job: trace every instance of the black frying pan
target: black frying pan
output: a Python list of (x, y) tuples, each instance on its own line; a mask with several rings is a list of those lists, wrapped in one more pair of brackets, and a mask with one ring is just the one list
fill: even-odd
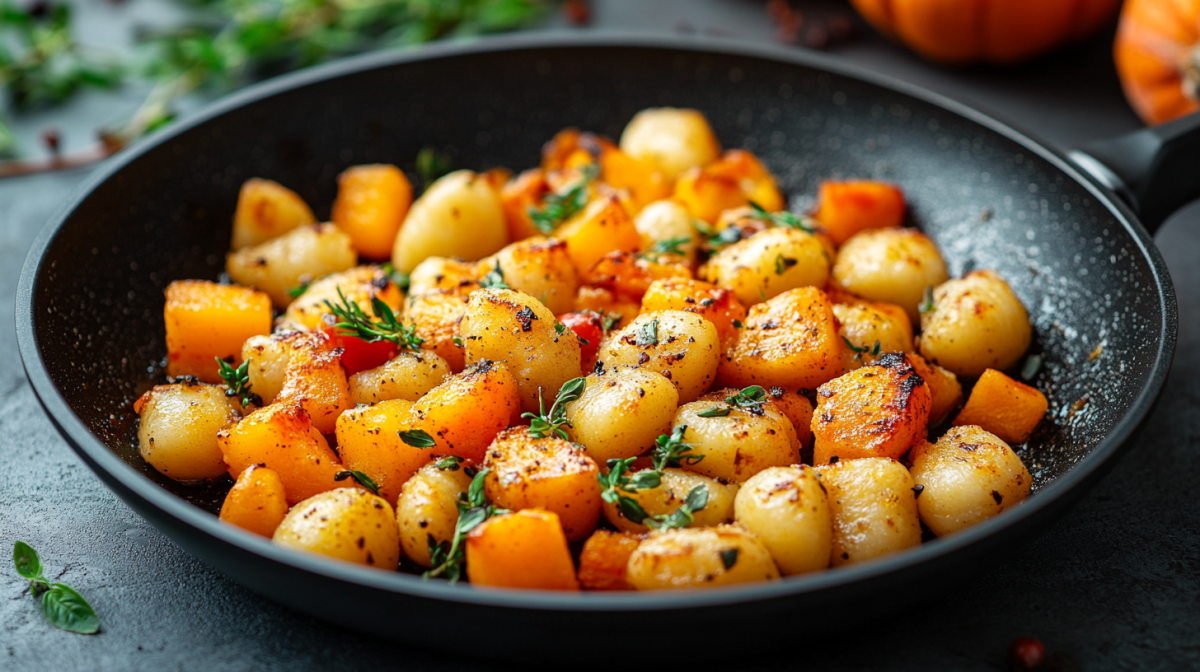
[[(1164, 382), (1175, 349), (1176, 302), (1163, 260), (1129, 207), (1054, 152), (979, 113), (934, 95), (805, 52), (679, 38), (524, 36), (360, 58), (270, 82), (239, 94), (119, 155), (90, 178), (33, 243), (16, 298), (18, 340), (29, 379), (52, 421), (84, 461), (128, 504), (191, 552), (247, 586), (292, 607), (352, 628), (417, 645), (519, 661), (637, 659), (710, 659), (773, 649), (903, 609), (938, 592), (1059, 515), (1102, 475), (1147, 416)], [(160, 477), (137, 457), (133, 401), (146, 386), (163, 380), (162, 290), (174, 278), (216, 278), (222, 269), (238, 187), (249, 176), (269, 177), (290, 186), (327, 215), (338, 173), (350, 164), (389, 162), (408, 167), (422, 146), (442, 147), (461, 167), (535, 166), (541, 143), (564, 126), (578, 126), (615, 137), (635, 111), (662, 104), (704, 110), (725, 145), (755, 150), (794, 199), (813, 193), (821, 178), (860, 176), (897, 182), (909, 197), (913, 220), (938, 242), (955, 276), (977, 267), (999, 270), (1030, 309), (1044, 364), (1034, 383), (1050, 397), (1050, 414), (1021, 454), (1034, 476), (1036, 491), (1028, 502), (960, 534), (874, 562), (745, 588), (685, 593), (573, 595), (487, 591), (352, 566), (277, 548), (262, 539), (217, 522), (220, 491), (186, 488)], [(1152, 227), (1200, 185), (1198, 171), (1144, 178), (1200, 143), (1191, 119), (1116, 152), (1117, 158), (1152, 157), (1143, 163), (1111, 161), (1106, 179), (1144, 205)], [(686, 647), (663, 646), (651, 635), (668, 631), (713, 634)], [(1084, 162), (1113, 158), (1098, 146)]]

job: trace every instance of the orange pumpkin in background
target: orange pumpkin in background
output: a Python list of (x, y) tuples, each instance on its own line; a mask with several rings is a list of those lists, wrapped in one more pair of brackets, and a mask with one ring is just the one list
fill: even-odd
[(1031, 58), (1063, 44), (1087, 37), (1101, 27), (1111, 18), (1120, 0), (850, 0), (858, 12), (878, 30), (902, 42), (928, 59), (955, 64), (979, 63), (1010, 64)]
[(1127, 98), (1139, 116), (1149, 124), (1157, 124), (1200, 110), (1200, 0), (1128, 0), (1123, 8), (1114, 50), (1117, 68)]

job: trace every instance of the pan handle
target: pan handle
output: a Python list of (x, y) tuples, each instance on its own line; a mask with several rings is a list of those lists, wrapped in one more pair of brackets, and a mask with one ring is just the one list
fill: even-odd
[(1070, 158), (1093, 177), (1117, 193), (1138, 215), (1141, 222), (1152, 234), (1168, 216), (1190, 201), (1200, 197), (1200, 112), (1164, 124), (1140, 130), (1120, 137), (1089, 143), (1069, 154)]

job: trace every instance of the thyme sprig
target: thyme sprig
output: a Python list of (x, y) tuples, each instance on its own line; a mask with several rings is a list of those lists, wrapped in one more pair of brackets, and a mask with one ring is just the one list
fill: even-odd
[(334, 475), (334, 481), (342, 481), (351, 478), (375, 495), (379, 495), (379, 490), (382, 484), (377, 484), (373, 479), (362, 471), (352, 470), (341, 470)]
[(663, 434), (657, 438), (655, 447), (651, 454), (652, 463), (655, 471), (660, 472), (667, 468), (680, 468), (684, 462), (690, 465), (694, 465), (704, 459), (704, 455), (691, 453), (693, 446), (682, 441), (687, 429), (687, 425), (679, 425), (673, 428), (670, 435)]
[(687, 236), (680, 236), (657, 241), (648, 249), (638, 253), (637, 257), (657, 262), (663, 255), (679, 256), (683, 256), (685, 252), (680, 248), (691, 241), (691, 238)]
[(927, 286), (924, 292), (922, 301), (918, 307), (918, 311), (922, 314), (930, 312), (935, 309), (935, 302), (932, 286)]
[(680, 508), (669, 514), (649, 515), (635, 498), (627, 496), (642, 490), (650, 490), (661, 486), (664, 469), (681, 467), (683, 463), (694, 464), (702, 460), (704, 455), (691, 453), (692, 447), (682, 441), (688, 427), (682, 425), (673, 428), (671, 435), (660, 435), (651, 456), (653, 468), (630, 473), (631, 467), (637, 458), (611, 459), (606, 462), (610, 472), (598, 475), (602, 500), (616, 505), (623, 516), (636, 524), (644, 524), (653, 529), (685, 527), (694, 521), (694, 513), (701, 510), (706, 506), (709, 493), (706, 485), (695, 486), (688, 494)]
[(497, 259), (492, 270), (489, 270), (483, 277), (480, 282), (481, 287), (487, 289), (491, 288), (504, 289), (512, 289), (505, 281), (504, 275), (499, 260)]
[(786, 211), (771, 213), (754, 201), (748, 201), (753, 211), (753, 218), (778, 226), (798, 229), (810, 234), (816, 231), (815, 222), (809, 218), (797, 216), (793, 213)]
[(699, 417), (709, 418), (718, 417), (727, 417), (733, 409), (742, 409), (756, 415), (762, 415), (763, 407), (767, 400), (767, 392), (762, 386), (754, 385), (742, 389), (732, 395), (727, 396), (724, 401), (727, 406), (716, 406), (697, 413)]
[(855, 353), (855, 359), (862, 360), (864, 354), (874, 357), (878, 357), (881, 353), (881, 341), (877, 339), (872, 347), (865, 347), (856, 346), (847, 338), (843, 335), (842, 339), (849, 349)]
[(581, 177), (570, 186), (559, 192), (548, 194), (541, 209), (530, 207), (528, 213), (534, 225), (544, 234), (548, 234), (586, 206), (588, 201), (589, 187), (599, 174), (599, 164), (591, 163), (583, 167)]
[(257, 394), (252, 392), (248, 376), (248, 367), (251, 360), (247, 360), (235, 368), (228, 362), (216, 356), (219, 369), (219, 374), (226, 386), (225, 396), (238, 398), (243, 408), (253, 405), (262, 406), (264, 400)]
[(405, 325), (400, 322), (390, 307), (376, 296), (371, 296), (371, 304), (376, 320), (367, 315), (357, 303), (347, 299), (338, 287), (339, 304), (335, 304), (326, 299), (325, 304), (333, 315), (340, 320), (334, 325), (339, 329), (339, 335), (354, 336), (368, 343), (388, 341), (396, 345), (402, 350), (419, 350), (424, 339), (415, 334), (415, 325)]
[(465, 549), (463, 544), (467, 534), (488, 519), (494, 516), (508, 513), (508, 510), (497, 508), (489, 502), (484, 491), (485, 479), (490, 470), (484, 467), (475, 474), (466, 493), (460, 493), (456, 502), (458, 517), (452, 540), (439, 542), (431, 534), (427, 535), (432, 568), (423, 574), (423, 578), (435, 578), (443, 575), (451, 584), (462, 578), (465, 567)]
[(566, 416), (566, 405), (578, 399), (582, 394), (586, 385), (586, 378), (579, 377), (567, 381), (562, 386), (548, 413), (545, 408), (541, 387), (538, 394), (539, 404), (539, 413), (535, 414), (530, 412), (523, 413), (521, 417), (530, 420), (529, 435), (534, 438), (546, 438), (557, 435), (565, 440), (569, 440), (569, 436), (563, 427), (573, 427), (572, 422)]

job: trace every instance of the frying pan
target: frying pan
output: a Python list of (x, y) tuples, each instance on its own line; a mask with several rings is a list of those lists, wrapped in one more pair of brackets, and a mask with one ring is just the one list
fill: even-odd
[[(608, 656), (577, 655), (597, 645), (639, 662), (705, 660), (775, 649), (907, 609), (967, 577), (1059, 515), (1105, 472), (1148, 415), (1168, 372), (1176, 341), (1176, 302), (1166, 268), (1147, 231), (1200, 188), (1200, 177), (1186, 160), (1200, 155), (1194, 118), (1078, 154), (1077, 160), (1106, 179), (1089, 177), (1066, 158), (984, 115), (933, 94), (807, 52), (684, 38), (519, 36), (358, 58), (271, 81), (231, 97), (124, 152), (96, 172), (42, 230), (23, 269), (17, 297), (18, 342), (29, 379), (47, 414), (74, 450), (119, 497), (187, 550), (268, 598), (347, 627), (416, 645), (507, 660), (595, 662)], [(481, 590), (353, 566), (283, 549), (216, 520), (221, 489), (183, 486), (162, 478), (137, 457), (133, 400), (150, 384), (164, 381), (163, 288), (175, 278), (217, 278), (222, 270), (238, 188), (247, 177), (263, 176), (291, 186), (327, 217), (339, 171), (350, 165), (386, 161), (408, 168), (422, 146), (439, 147), (461, 167), (535, 166), (541, 143), (563, 127), (576, 126), (616, 137), (635, 111), (664, 104), (702, 109), (726, 146), (750, 148), (765, 161), (797, 208), (822, 178), (863, 177), (898, 182), (910, 199), (912, 220), (937, 241), (955, 277), (976, 267), (999, 270), (1030, 310), (1043, 365), (1034, 382), (1051, 399), (1049, 416), (1020, 454), (1035, 477), (1035, 493), (1025, 504), (956, 535), (869, 563), (748, 587), (679, 593), (573, 595)], [(718, 627), (725, 645), (663, 646), (651, 632), (703, 633), (702, 626)], [(1132, 205), (1148, 215), (1140, 225)]]

